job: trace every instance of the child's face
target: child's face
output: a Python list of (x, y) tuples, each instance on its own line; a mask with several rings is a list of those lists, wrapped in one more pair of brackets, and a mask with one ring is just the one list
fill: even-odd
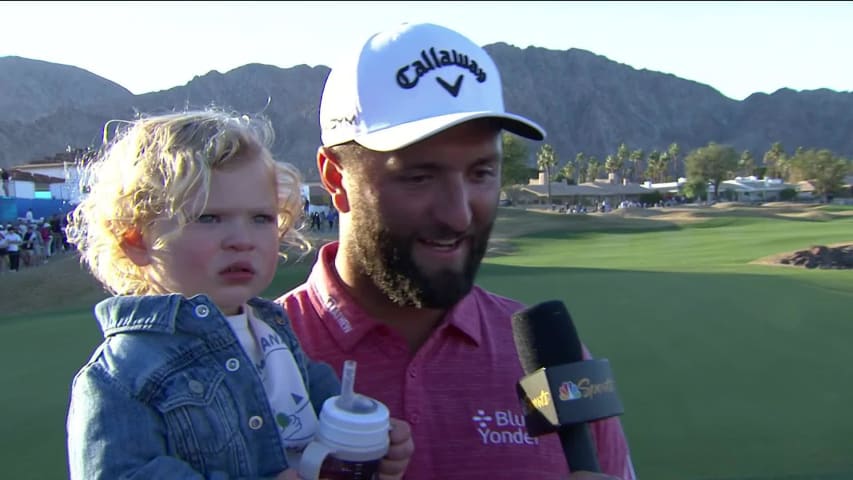
[(235, 165), (211, 172), (209, 198), (206, 206), (198, 220), (188, 223), (181, 231), (169, 238), (162, 248), (152, 250), (151, 245), (162, 234), (175, 227), (169, 222), (156, 222), (149, 233), (143, 237), (150, 263), (146, 268), (156, 291), (163, 293), (181, 293), (188, 297), (197, 294), (207, 294), (225, 315), (236, 314), (249, 298), (259, 295), (271, 282), (278, 262), (279, 242), (277, 226), (277, 196), (272, 169), (259, 157), (240, 160)]

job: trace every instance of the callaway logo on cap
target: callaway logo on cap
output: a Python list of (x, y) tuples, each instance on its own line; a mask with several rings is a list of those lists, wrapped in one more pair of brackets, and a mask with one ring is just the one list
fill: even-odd
[(545, 138), (545, 131), (533, 121), (505, 111), (500, 76), (494, 63), (486, 51), (455, 31), (433, 24), (402, 24), (394, 29), (374, 35), (353, 54), (334, 67), (326, 81), (320, 107), (320, 121), (323, 146), (331, 146), (354, 141), (371, 150), (390, 151), (399, 149), (466, 121), (479, 118), (497, 118), (503, 120), (503, 129), (537, 141)]

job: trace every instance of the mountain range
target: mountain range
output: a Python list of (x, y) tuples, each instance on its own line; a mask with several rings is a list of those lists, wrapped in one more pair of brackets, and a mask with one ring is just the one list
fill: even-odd
[[(853, 157), (853, 92), (839, 92), (826, 89), (803, 91), (781, 89), (771, 94), (756, 93), (741, 101), (730, 99), (711, 87), (665, 73), (637, 69), (578, 48), (562, 51), (533, 47), (522, 49), (501, 42), (485, 46), (501, 71), (507, 110), (535, 119), (549, 132), (546, 141), (554, 147), (560, 160), (573, 159), (578, 151), (603, 159), (625, 141), (630, 149), (664, 150), (675, 141), (684, 153), (712, 141), (750, 150), (758, 161), (774, 142), (781, 142), (790, 154), (796, 147), (827, 148), (845, 157)], [(277, 158), (297, 165), (308, 180), (316, 179), (315, 152), (320, 142), (318, 108), (321, 91), (329, 70), (327, 66), (282, 68), (260, 64), (248, 64), (223, 74), (214, 70), (168, 90), (135, 95), (117, 83), (76, 67), (13, 56), (0, 58), (0, 168), (47, 160), (68, 148), (96, 147), (101, 144), (105, 122), (115, 119), (132, 119), (136, 113), (156, 113), (215, 105), (240, 112), (264, 113), (277, 129), (273, 152)], [(538, 145), (530, 142), (531, 165)]]

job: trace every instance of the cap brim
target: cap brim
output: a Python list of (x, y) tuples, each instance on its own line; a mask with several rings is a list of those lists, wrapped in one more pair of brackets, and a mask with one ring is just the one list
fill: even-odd
[(466, 112), (443, 115), (410, 122), (379, 130), (363, 135), (357, 136), (354, 141), (371, 150), (385, 152), (397, 150), (432, 136), (452, 127), (472, 120), (484, 118), (493, 118), (499, 120), (503, 129), (526, 138), (539, 141), (543, 140), (546, 134), (544, 129), (534, 122), (521, 116), (508, 113), (498, 113), (487, 111), (481, 112)]

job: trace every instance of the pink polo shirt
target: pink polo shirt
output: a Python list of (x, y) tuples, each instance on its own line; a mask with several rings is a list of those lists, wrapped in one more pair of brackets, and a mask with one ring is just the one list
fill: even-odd
[[(446, 319), (412, 357), (406, 340), (390, 328), (373, 320), (345, 290), (334, 271), (334, 259), (339, 244), (333, 242), (322, 247), (308, 281), (277, 299), (286, 309), (304, 349), (313, 359), (330, 363), (340, 376), (344, 360), (357, 360), (356, 391), (378, 399), (387, 405), (393, 417), (404, 419), (411, 423), (415, 451), (405, 477), (410, 480), (467, 479), (473, 478), (557, 480), (569, 473), (557, 434), (531, 438), (527, 433), (519, 401), (516, 395), (516, 383), (524, 374), (516, 352), (510, 318), (525, 305), (476, 287), (448, 313)], [(626, 441), (618, 417), (590, 423), (603, 472), (628, 480), (635, 480)]]

